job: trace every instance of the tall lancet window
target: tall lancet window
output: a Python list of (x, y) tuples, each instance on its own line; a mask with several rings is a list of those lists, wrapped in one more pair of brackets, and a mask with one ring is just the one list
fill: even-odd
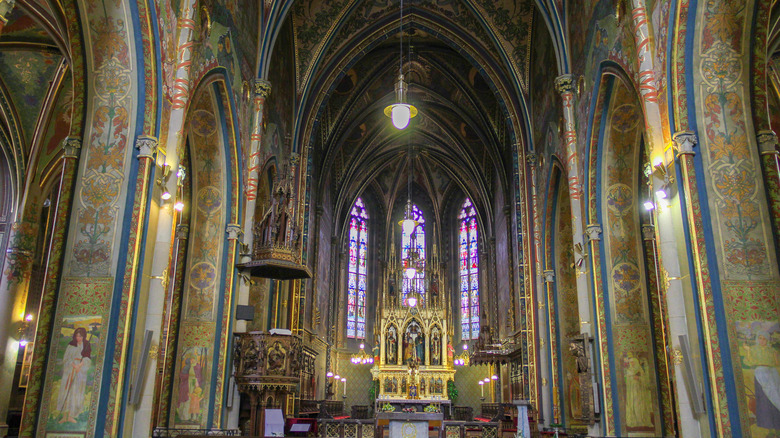
[(365, 338), (366, 306), (367, 268), (366, 256), (367, 252), (367, 221), (368, 217), (362, 199), (358, 198), (352, 210), (349, 225), (349, 260), (347, 280), (348, 289), (347, 314), (347, 338)]
[[(416, 205), (412, 205), (412, 218), (419, 223), (409, 236), (402, 229), (402, 242), (401, 259), (403, 260), (407, 258), (410, 248), (414, 245), (418, 252), (424, 268), (424, 263), (426, 258), (425, 249), (425, 223), (422, 212)], [(425, 302), (425, 291), (424, 287), (425, 273), (423, 268), (411, 279), (404, 277), (402, 288), (402, 297), (405, 304), (407, 295), (414, 290), (419, 294), (420, 299), (420, 303)]]
[(463, 340), (477, 339), (479, 334), (479, 267), (477, 239), (477, 223), (475, 210), (470, 200), (466, 198), (459, 216), (460, 224), (459, 236), (460, 258), (461, 321)]

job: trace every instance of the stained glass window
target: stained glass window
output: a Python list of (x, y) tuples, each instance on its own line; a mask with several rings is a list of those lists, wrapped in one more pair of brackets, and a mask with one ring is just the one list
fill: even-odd
[(358, 198), (352, 210), (349, 225), (349, 260), (347, 276), (348, 293), (347, 302), (347, 338), (365, 338), (367, 268), (366, 258), (367, 250), (367, 221), (368, 217), (362, 199)]
[[(422, 212), (416, 205), (412, 205), (412, 219), (416, 220), (418, 224), (409, 236), (402, 230), (401, 260), (406, 259), (409, 250), (413, 242), (424, 265), (425, 259), (425, 221)], [(424, 269), (417, 273), (413, 279), (409, 279), (404, 276), (402, 287), (402, 297), (405, 304), (407, 296), (414, 289), (419, 295), (420, 299), (419, 303), (423, 304), (425, 300), (425, 290), (424, 286), (425, 274)]]
[(459, 216), (460, 225), (459, 234), (460, 266), (461, 319), (462, 335), (463, 340), (477, 339), (479, 334), (479, 283), (478, 279), (479, 269), (476, 213), (470, 199), (466, 199)]

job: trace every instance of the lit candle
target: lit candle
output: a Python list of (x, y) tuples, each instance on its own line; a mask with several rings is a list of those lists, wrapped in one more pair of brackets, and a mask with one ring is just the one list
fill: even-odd
[(342, 378), (341, 381), (342, 381), (344, 385), (343, 386), (343, 395), (345, 396), (347, 395), (346, 390), (346, 378)]
[(481, 397), (484, 397), (484, 381), (480, 380), (479, 383), (481, 390)]

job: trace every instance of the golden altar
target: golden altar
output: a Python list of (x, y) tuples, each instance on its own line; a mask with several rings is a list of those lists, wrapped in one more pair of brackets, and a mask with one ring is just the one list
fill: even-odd
[[(433, 268), (424, 270), (424, 274), (410, 280), (405, 278), (394, 268), (395, 262), (391, 259), (380, 300), (378, 315), (379, 340), (377, 340), (379, 357), (371, 371), (374, 380), (379, 380), (379, 390), (377, 401), (399, 399), (448, 400), (447, 381), (454, 380), (453, 351), (451, 343), (450, 318), (447, 293), (440, 285), (441, 272), (438, 262), (437, 252), (434, 244), (433, 256), (428, 265)], [(407, 298), (412, 294), (419, 302), (414, 306), (410, 306)], [(411, 293), (404, 296), (404, 289), (412, 289)]]

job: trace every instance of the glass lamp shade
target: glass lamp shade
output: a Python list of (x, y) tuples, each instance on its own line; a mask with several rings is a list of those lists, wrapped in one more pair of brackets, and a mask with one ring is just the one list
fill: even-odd
[(391, 118), (393, 125), (400, 130), (404, 129), (409, 125), (409, 120), (417, 115), (418, 111), (414, 106), (406, 103), (407, 85), (403, 79), (403, 75), (399, 75), (398, 80), (395, 85), (396, 103), (387, 106), (384, 110), (385, 115)]
[(413, 296), (407, 298), (407, 301), (410, 307), (415, 307), (417, 303), (417, 298)]
[(417, 272), (415, 268), (413, 267), (409, 267), (404, 270), (405, 277), (410, 280), (414, 278)]
[(400, 130), (404, 129), (408, 126), (411, 116), (411, 112), (409, 106), (401, 103), (393, 105), (391, 112), (391, 119), (393, 124), (396, 128)]
[(401, 225), (403, 230), (406, 235), (411, 235), (417, 225), (417, 222), (409, 218), (407, 218), (402, 221)]

